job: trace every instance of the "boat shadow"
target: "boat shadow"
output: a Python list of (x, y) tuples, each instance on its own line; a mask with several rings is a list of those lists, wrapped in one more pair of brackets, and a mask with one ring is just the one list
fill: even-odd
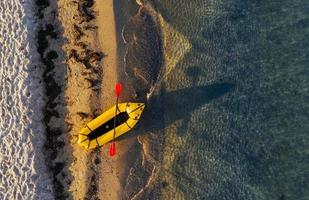
[(214, 83), (214, 84), (203, 86), (198, 86), (187, 88), (169, 92), (165, 92), (164, 90), (159, 94), (155, 95), (147, 104), (141, 120), (133, 132), (133, 134), (125, 134), (117, 139), (118, 141), (131, 137), (135, 137), (138, 135), (142, 135), (146, 134), (150, 132), (156, 132), (161, 131), (172, 124), (176, 121), (181, 119), (185, 119), (191, 113), (195, 110), (206, 104), (211, 102), (211, 101), (220, 97), (232, 90), (236, 86), (232, 83)]

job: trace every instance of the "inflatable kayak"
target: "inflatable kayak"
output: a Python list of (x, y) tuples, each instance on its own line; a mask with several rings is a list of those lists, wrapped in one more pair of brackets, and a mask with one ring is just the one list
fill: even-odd
[[(123, 103), (118, 104), (117, 110), (117, 114), (115, 117), (116, 105), (111, 108), (87, 124), (86, 127), (82, 128), (78, 136), (78, 144), (83, 147), (87, 149), (92, 149), (100, 146), (107, 143), (134, 128), (137, 123), (138, 122), (145, 107), (145, 103), (134, 103), (129, 102)], [(115, 138), (114, 135), (114, 124), (115, 126)], [(116, 116), (116, 121), (114, 120)]]

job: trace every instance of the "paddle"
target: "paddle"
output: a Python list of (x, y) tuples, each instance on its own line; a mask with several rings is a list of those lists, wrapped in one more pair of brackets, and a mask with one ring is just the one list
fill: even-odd
[(121, 91), (122, 86), (120, 85), (122, 84), (118, 83), (117, 82), (115, 90), (116, 96), (116, 108), (115, 112), (114, 125), (114, 131), (113, 140), (110, 146), (109, 153), (110, 157), (114, 156), (116, 153), (116, 147), (114, 139), (115, 141), (115, 132), (116, 120), (118, 105), (118, 101)]

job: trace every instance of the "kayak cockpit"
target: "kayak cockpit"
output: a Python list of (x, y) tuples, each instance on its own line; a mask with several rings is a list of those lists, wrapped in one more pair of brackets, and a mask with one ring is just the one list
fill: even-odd
[[(79, 133), (78, 140), (78, 144), (88, 149), (92, 149), (107, 143), (112, 140), (129, 131), (134, 128), (134, 127), (138, 122), (145, 107), (145, 103), (135, 103), (127, 102), (118, 104), (118, 107), (114, 106), (99, 116), (88, 123), (86, 125)], [(115, 113), (116, 108), (118, 112), (115, 116)]]

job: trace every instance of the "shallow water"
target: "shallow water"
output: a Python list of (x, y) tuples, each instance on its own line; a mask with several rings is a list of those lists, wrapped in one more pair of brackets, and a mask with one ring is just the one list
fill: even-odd
[[(170, 197), (171, 191), (176, 191), (177, 198), (190, 199), (281, 199), (308, 199), (308, 186), (305, 181), (308, 177), (308, 157), (306, 151), (308, 111), (304, 108), (308, 108), (308, 78), (306, 78), (308, 61), (305, 57), (308, 51), (308, 15), (305, 11), (309, 4), (302, 1), (280, 1), (271, 3), (254, 1), (247, 2), (239, 1), (192, 1), (188, 2), (170, 1), (157, 1), (158, 9), (166, 20), (176, 29), (187, 37), (193, 46), (191, 50), (177, 66), (166, 82), (166, 90), (178, 90), (185, 87), (194, 91), (197, 86), (211, 86), (216, 83), (227, 83), (235, 86), (223, 95), (208, 102), (204, 102), (199, 98), (195, 99), (196, 95), (186, 99), (179, 98), (188, 110), (187, 114), (172, 127), (166, 129), (166, 152), (172, 152), (164, 157), (168, 161), (166, 167), (169, 171), (162, 176), (167, 178), (167, 186), (162, 193)], [(195, 104), (200, 104), (198, 108), (193, 111), (190, 107)]]
[[(148, 191), (142, 196), (152, 199), (218, 199), (222, 200), (261, 199), (309, 199), (308, 186), (309, 171), (308, 146), (308, 94), (309, 82), (308, 75), (309, 25), (308, 2), (299, 0), (285, 1), (255, 1), (225, 0), (219, 1), (197, 0), (190, 1), (180, 0), (156, 0), (152, 2), (167, 24), (177, 33), (174, 37), (183, 36), (192, 46), (181, 59), (175, 55), (176, 63), (162, 84), (159, 101), (156, 101), (155, 107), (162, 110), (161, 114), (154, 119), (158, 120), (158, 131), (151, 131), (150, 137), (140, 136), (140, 139), (159, 146), (162, 153), (158, 156), (152, 151), (149, 162), (159, 170), (152, 179), (153, 186), (144, 186)], [(164, 53), (182, 51), (178, 44), (168, 42)], [(152, 167), (147, 166), (145, 172), (134, 176), (149, 176)], [(179, 38), (179, 43), (184, 41)]]

